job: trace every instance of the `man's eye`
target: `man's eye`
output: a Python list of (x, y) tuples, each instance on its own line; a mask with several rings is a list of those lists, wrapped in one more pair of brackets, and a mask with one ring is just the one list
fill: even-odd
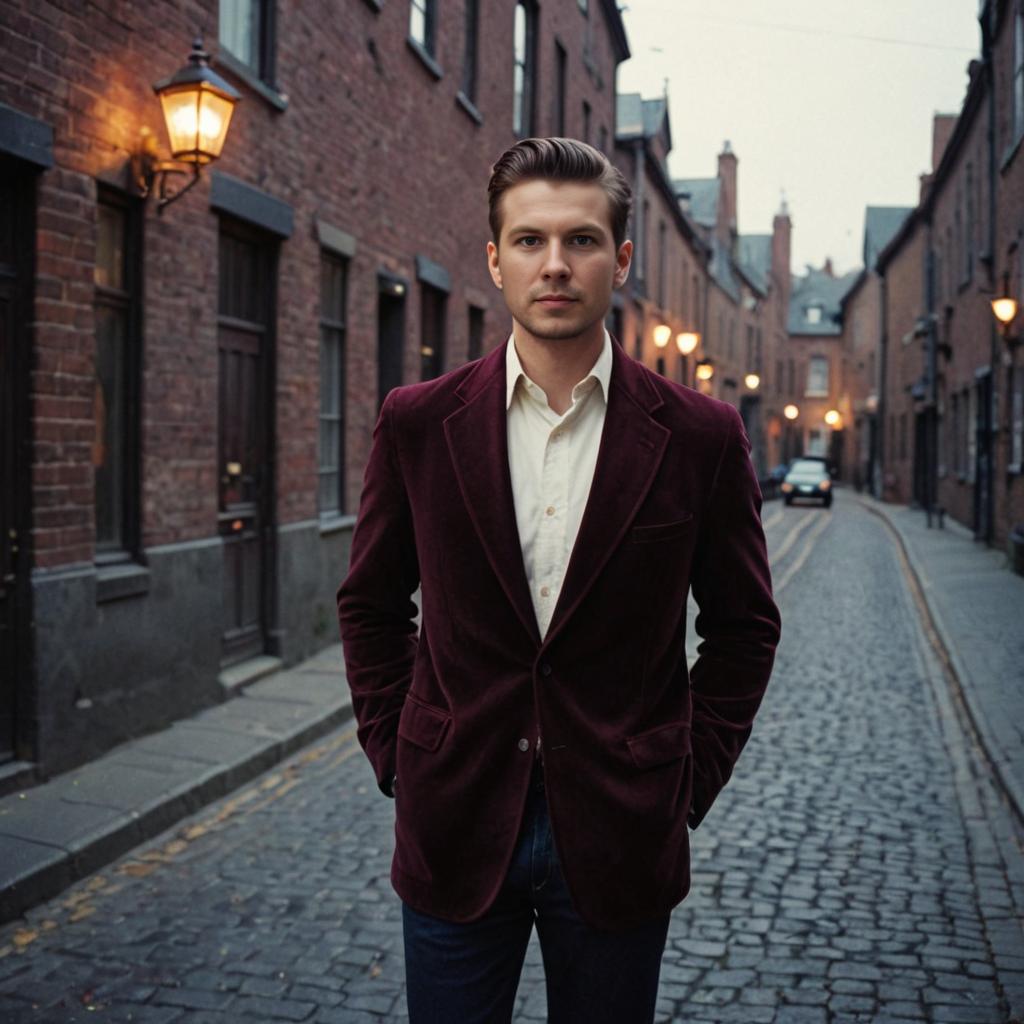
[(536, 244), (539, 244), (540, 240), (537, 236), (524, 236), (519, 239), (519, 244), (525, 247), (536, 247)]
[(594, 240), (591, 236), (583, 235), (576, 235), (573, 239), (574, 245), (586, 247), (593, 244)]

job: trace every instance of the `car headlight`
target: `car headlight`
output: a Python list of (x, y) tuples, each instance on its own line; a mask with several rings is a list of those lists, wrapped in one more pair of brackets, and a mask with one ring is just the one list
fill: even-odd
[(825, 478), (819, 485), (819, 489), (826, 491), (830, 489), (831, 485), (831, 480)]

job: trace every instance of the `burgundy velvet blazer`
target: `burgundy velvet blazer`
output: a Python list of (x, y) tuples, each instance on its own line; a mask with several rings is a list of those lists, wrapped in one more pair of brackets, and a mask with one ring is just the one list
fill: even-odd
[[(622, 929), (667, 913), (690, 889), (688, 823), (696, 828), (729, 778), (765, 692), (780, 631), (759, 515), (761, 499), (742, 422), (735, 408), (668, 381), (633, 360), (615, 343), (607, 413), (592, 487), (548, 634), (540, 639), (519, 545), (508, 462), (504, 347), (433, 381), (397, 388), (385, 400), (376, 428), (352, 543), (350, 569), (337, 594), (339, 620), (359, 739), (385, 792), (397, 774), (393, 886), (404, 901), (426, 914), (466, 922), (484, 914), (498, 892), (514, 849), (539, 734), (554, 841), (575, 908), (595, 928)], [(691, 586), (698, 606), (699, 658), (688, 673), (684, 644), (687, 594)], [(421, 620), (417, 631), (411, 594), (421, 587)]]

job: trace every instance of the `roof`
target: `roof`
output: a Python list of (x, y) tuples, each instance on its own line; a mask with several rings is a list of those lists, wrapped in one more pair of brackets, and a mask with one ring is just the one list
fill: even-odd
[[(840, 335), (842, 329), (839, 321), (842, 299), (857, 281), (860, 270), (854, 270), (838, 278), (822, 269), (809, 267), (805, 276), (793, 277), (789, 308), (788, 331), (790, 335), (815, 336)], [(808, 309), (819, 309), (817, 321), (808, 318)]]
[(741, 285), (735, 274), (729, 249), (716, 235), (711, 237), (712, 256), (709, 267), (712, 278), (728, 296), (738, 303), (741, 298)]
[(667, 123), (667, 100), (663, 97), (644, 101), (639, 93), (627, 93), (616, 96), (616, 139), (622, 141), (639, 138), (651, 139), (660, 134), (664, 126), (668, 134), (668, 148), (671, 149), (671, 139), (670, 128)]
[(870, 269), (874, 268), (879, 255), (897, 234), (908, 215), (913, 212), (913, 207), (896, 207), (868, 206), (866, 210), (863, 249), (863, 258), (864, 266)]
[(701, 179), (678, 179), (673, 181), (673, 189), (690, 217), (700, 225), (713, 228), (717, 223), (717, 215), (720, 190), (720, 179), (716, 177)]
[(756, 235), (741, 235), (738, 239), (737, 262), (745, 277), (763, 294), (767, 294), (770, 285), (772, 257), (772, 234), (758, 234)]

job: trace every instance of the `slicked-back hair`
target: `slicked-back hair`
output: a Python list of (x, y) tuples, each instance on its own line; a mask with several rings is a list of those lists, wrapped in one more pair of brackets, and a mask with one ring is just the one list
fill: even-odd
[(632, 204), (632, 192), (625, 178), (599, 150), (579, 140), (557, 137), (523, 139), (505, 151), (494, 165), (488, 186), (489, 222), (494, 244), (498, 246), (502, 224), (501, 198), (508, 189), (523, 182), (533, 180), (549, 180), (599, 184), (609, 199), (613, 240), (617, 251), (625, 240), (628, 221)]

